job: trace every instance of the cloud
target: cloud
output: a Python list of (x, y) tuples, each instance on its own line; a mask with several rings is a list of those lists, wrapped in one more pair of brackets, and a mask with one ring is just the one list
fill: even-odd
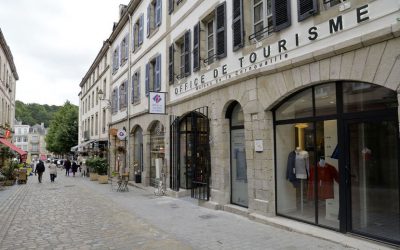
[(17, 83), (16, 99), (28, 103), (37, 103), (53, 105), (63, 105), (67, 99), (77, 106), (79, 102), (78, 95), (80, 91), (79, 83), (89, 68), (101, 47), (104, 40), (108, 38), (111, 32), (113, 22), (117, 21), (119, 4), (128, 4), (129, 0), (47, 0), (0, 0), (0, 27), (14, 56), (14, 60), (20, 79)]

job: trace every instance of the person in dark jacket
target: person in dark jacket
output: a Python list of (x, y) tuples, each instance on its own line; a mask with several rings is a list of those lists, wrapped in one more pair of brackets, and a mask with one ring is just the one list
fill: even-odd
[(72, 169), (73, 177), (75, 177), (75, 173), (77, 172), (78, 166), (74, 160), (72, 164)]
[(68, 158), (64, 163), (64, 165), (66, 172), (66, 176), (69, 176), (69, 171), (71, 167), (71, 163)]
[(38, 162), (36, 166), (35, 173), (39, 174), (38, 175), (38, 179), (39, 183), (42, 183), (42, 176), (44, 171), (45, 173), (45, 168), (44, 164), (42, 160), (39, 160), (39, 164)]

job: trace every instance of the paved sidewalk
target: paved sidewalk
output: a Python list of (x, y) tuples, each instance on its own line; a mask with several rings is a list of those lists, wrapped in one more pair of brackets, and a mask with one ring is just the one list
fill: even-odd
[(116, 192), (111, 190), (109, 185), (90, 181), (79, 176), (75, 177), (64, 177), (60, 171), (55, 183), (51, 183), (47, 174), (44, 183), (38, 184), (36, 178), (30, 178), (27, 185), (14, 186), (12, 192), (8, 191), (8, 199), (2, 199), (4, 191), (0, 192), (0, 249), (252, 249), (355, 249), (341, 244), (298, 233), (288, 231), (252, 221), (244, 217), (222, 211), (216, 211), (200, 207), (193, 203), (193, 199), (177, 199), (169, 197), (156, 197), (150, 191), (129, 186), (129, 192)]

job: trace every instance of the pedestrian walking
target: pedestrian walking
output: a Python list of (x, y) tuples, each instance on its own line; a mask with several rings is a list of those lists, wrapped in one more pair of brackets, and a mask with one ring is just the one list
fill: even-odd
[(86, 177), (88, 176), (86, 162), (86, 158), (82, 157), (81, 163), (82, 177)]
[(45, 173), (45, 168), (44, 164), (42, 160), (39, 160), (39, 161), (36, 166), (35, 173), (36, 174), (37, 172), (38, 176), (38, 179), (39, 183), (42, 183), (42, 176), (44, 171)]
[(66, 172), (66, 176), (69, 176), (69, 171), (71, 167), (71, 163), (68, 158), (64, 163), (64, 165)]
[(56, 176), (57, 178), (57, 169), (56, 160), (55, 160), (51, 162), (49, 166), (50, 179), (52, 183), (53, 181), (54, 183)]
[(75, 177), (75, 173), (77, 172), (78, 166), (74, 160), (72, 164), (72, 169), (73, 177)]

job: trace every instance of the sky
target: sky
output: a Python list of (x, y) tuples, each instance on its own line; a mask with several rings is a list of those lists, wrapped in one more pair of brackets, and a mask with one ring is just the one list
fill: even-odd
[(53, 105), (63, 105), (67, 100), (76, 105), (79, 103), (80, 82), (90, 67), (101, 48), (103, 43), (111, 34), (113, 23), (118, 21), (120, 4), (128, 4), (130, 0), (0, 0), (0, 27), (13, 56), (19, 78), (16, 84), (16, 99), (25, 103), (35, 103)]

